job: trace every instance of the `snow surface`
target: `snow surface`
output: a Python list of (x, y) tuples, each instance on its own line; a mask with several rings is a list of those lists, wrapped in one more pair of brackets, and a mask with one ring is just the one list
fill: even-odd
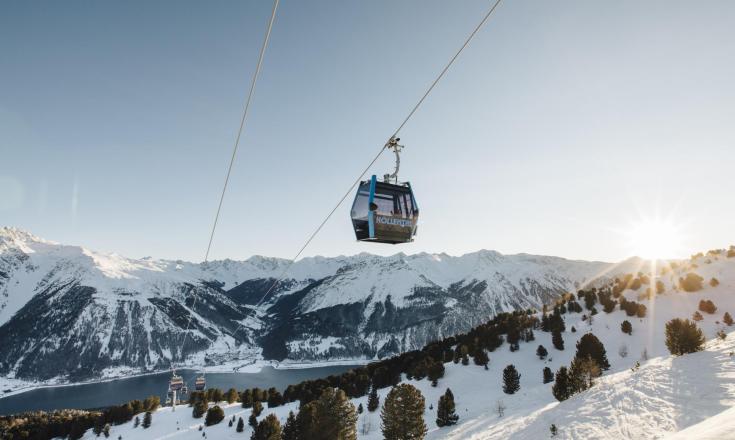
[[(725, 311), (735, 314), (735, 258), (700, 257), (681, 266), (678, 271), (661, 275), (667, 291), (650, 299), (637, 299), (647, 286), (636, 291), (625, 290), (626, 298), (644, 303), (649, 310), (645, 319), (631, 318), (618, 309), (608, 315), (602, 311), (590, 322), (581, 320), (582, 314), (566, 314), (565, 351), (554, 349), (549, 334), (537, 330), (535, 342), (521, 343), (520, 351), (510, 352), (507, 343), (490, 354), (489, 370), (474, 365), (446, 364), (446, 373), (437, 387), (432, 387), (428, 380), (409, 381), (421, 390), (426, 399), (425, 417), (430, 439), (549, 439), (551, 423), (558, 426), (558, 439), (650, 439), (735, 438), (735, 333), (720, 322)], [(592, 388), (563, 402), (557, 402), (551, 394), (551, 384), (542, 384), (542, 369), (548, 365), (554, 372), (562, 365), (568, 365), (575, 352), (575, 342), (590, 330), (604, 343), (611, 366)], [(123, 439), (202, 439), (199, 429), (203, 419), (192, 419), (190, 407), (180, 407), (174, 412), (169, 408), (162, 408), (154, 414), (151, 429), (133, 428), (132, 422), (113, 427), (112, 438), (122, 435)], [(719, 309), (712, 316), (703, 312), (704, 320), (698, 323), (708, 340), (704, 351), (679, 357), (670, 356), (664, 344), (664, 323), (674, 317), (691, 317), (700, 299), (712, 299)], [(228, 427), (227, 420), (234, 415), (247, 420), (251, 411), (235, 404), (224, 406), (226, 417), (223, 423), (203, 429), (209, 439), (249, 438), (251, 429), (246, 425), (245, 433), (236, 433), (234, 427)], [(434, 423), (438, 398), (448, 386), (453, 390), (460, 419), (456, 426), (439, 428)], [(674, 289), (675, 281), (688, 270), (694, 270), (708, 281), (715, 276), (721, 283), (716, 287), (706, 286), (701, 292), (687, 293)], [(366, 439), (381, 439), (379, 412), (365, 413), (358, 420), (359, 438)], [(502, 369), (512, 362), (521, 374), (521, 390), (513, 396), (502, 393)], [(266, 410), (262, 414), (274, 413), (284, 422), (290, 410), (297, 411), (298, 402)], [(539, 360), (534, 353), (540, 343), (550, 351), (547, 360)], [(619, 324), (626, 319), (633, 323), (633, 335), (622, 334)], [(729, 333), (725, 341), (714, 338), (718, 329), (725, 329)], [(367, 396), (353, 399), (353, 404), (367, 406)], [(506, 408), (501, 418), (495, 410), (500, 400)], [(383, 389), (379, 392), (382, 403), (389, 389)], [(619, 353), (623, 345), (629, 353), (624, 357)], [(89, 431), (84, 439), (97, 438)], [(661, 274), (660, 267), (652, 271)], [(363, 434), (366, 424), (369, 432)]]

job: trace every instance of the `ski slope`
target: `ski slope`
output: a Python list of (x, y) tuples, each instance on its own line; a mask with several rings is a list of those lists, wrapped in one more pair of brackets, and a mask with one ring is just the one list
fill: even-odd
[[(651, 299), (638, 299), (645, 286), (638, 291), (626, 290), (623, 294), (630, 300), (637, 300), (647, 306), (649, 314), (643, 319), (627, 317), (619, 308), (609, 314), (600, 311), (591, 322), (581, 320), (582, 314), (566, 313), (565, 351), (553, 349), (550, 334), (535, 331), (536, 341), (521, 343), (520, 351), (510, 352), (507, 343), (490, 354), (489, 370), (474, 365), (446, 364), (446, 373), (437, 387), (432, 387), (428, 380), (408, 381), (421, 390), (426, 399), (425, 418), (429, 439), (531, 439), (549, 438), (551, 423), (558, 427), (557, 439), (650, 439), (735, 438), (735, 354), (735, 327), (727, 327), (720, 323), (725, 310), (735, 314), (735, 258), (714, 258), (702, 257), (680, 265), (678, 269), (660, 276), (666, 285), (666, 292)], [(574, 354), (576, 340), (590, 330), (605, 344), (611, 368), (599, 379), (594, 387), (563, 402), (557, 402), (551, 394), (551, 383), (542, 385), (542, 369), (548, 365), (554, 372), (562, 365), (568, 365)], [(177, 407), (177, 411), (164, 407), (154, 414), (152, 427), (146, 430), (129, 423), (112, 428), (112, 438), (122, 435), (123, 439), (147, 439), (151, 438), (200, 439), (203, 419), (192, 419), (190, 407)], [(674, 317), (690, 318), (701, 299), (710, 299), (719, 307), (715, 314), (702, 313), (704, 320), (698, 323), (708, 340), (704, 351), (679, 357), (670, 356), (664, 344), (664, 324)], [(226, 417), (222, 423), (202, 429), (207, 437), (221, 439), (249, 438), (251, 431), (247, 425), (244, 433), (236, 433), (234, 427), (228, 427), (227, 420), (234, 415), (247, 421), (251, 411), (233, 404), (224, 406)], [(437, 428), (435, 423), (437, 400), (447, 387), (453, 390), (460, 420), (456, 426)], [(379, 412), (365, 413), (359, 417), (358, 430), (360, 439), (381, 439)], [(522, 375), (520, 391), (512, 396), (502, 393), (502, 369), (512, 362)], [(678, 277), (693, 270), (705, 278), (704, 289), (690, 294), (673, 288)], [(273, 412), (284, 422), (290, 410), (297, 411), (298, 402), (266, 410), (261, 417)], [(550, 351), (547, 360), (539, 360), (534, 353), (540, 343)], [(627, 318), (633, 325), (633, 335), (621, 333), (620, 324)], [(714, 337), (718, 329), (725, 329), (728, 335), (724, 341)], [(501, 418), (496, 410), (499, 400), (506, 407)], [(715, 288), (706, 283), (715, 276), (721, 283)], [(352, 401), (367, 408), (367, 396)], [(381, 389), (381, 403), (390, 389)], [(619, 354), (621, 346), (626, 346), (627, 356)], [(97, 438), (89, 431), (85, 439)]]

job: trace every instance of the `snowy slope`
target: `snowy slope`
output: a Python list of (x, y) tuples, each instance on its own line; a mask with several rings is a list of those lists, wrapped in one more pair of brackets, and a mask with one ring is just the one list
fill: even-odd
[[(490, 365), (487, 371), (475, 365), (446, 364), (446, 373), (437, 387), (432, 387), (428, 380), (410, 381), (425, 395), (427, 406), (425, 417), (431, 439), (548, 439), (551, 423), (559, 427), (558, 439), (659, 439), (734, 438), (735, 374), (735, 327), (726, 327), (720, 322), (725, 310), (735, 314), (735, 258), (720, 256), (700, 257), (680, 264), (677, 269), (662, 276), (667, 291), (650, 299), (640, 299), (649, 308), (646, 318), (629, 318), (618, 308), (610, 314), (599, 312), (591, 324), (581, 319), (582, 314), (568, 313), (564, 315), (567, 329), (563, 336), (566, 350), (554, 350), (549, 333), (535, 331), (536, 341), (522, 344), (518, 352), (510, 352), (506, 344), (490, 354)], [(611, 367), (592, 388), (560, 403), (551, 394), (551, 384), (542, 384), (542, 369), (547, 366), (555, 371), (562, 365), (568, 365), (574, 354), (575, 341), (590, 330), (605, 344)], [(701, 299), (710, 299), (719, 307), (714, 315), (703, 313), (704, 319), (699, 324), (708, 340), (705, 351), (679, 357), (670, 356), (664, 344), (664, 323), (675, 317), (691, 317)], [(133, 428), (131, 423), (113, 427), (113, 437), (121, 435), (126, 439), (168, 438), (185, 439), (203, 438), (198, 429), (202, 421), (193, 419), (189, 407), (180, 407), (174, 414), (169, 407), (158, 410), (151, 429)], [(437, 428), (434, 422), (437, 400), (447, 387), (453, 389), (460, 418), (457, 426)], [(714, 288), (706, 283), (701, 291), (691, 293), (680, 291), (674, 286), (677, 279), (692, 269), (707, 281), (716, 276), (720, 284)], [(358, 423), (359, 439), (381, 439), (379, 412), (377, 413), (363, 413)], [(502, 369), (512, 362), (521, 374), (521, 390), (512, 396), (502, 393)], [(240, 435), (224, 423), (204, 429), (208, 438), (242, 438), (250, 435), (250, 428)], [(273, 411), (283, 422), (290, 410), (297, 411), (298, 402), (265, 410), (264, 416)], [(246, 420), (251, 413), (235, 404), (226, 408), (226, 416), (237, 415)], [(534, 352), (539, 343), (549, 350), (549, 359), (539, 361)], [(633, 323), (633, 335), (622, 334), (619, 324), (626, 319)], [(636, 291), (626, 290), (623, 294), (630, 300), (638, 300), (646, 285)], [(714, 337), (718, 329), (725, 329), (729, 334), (724, 342)], [(495, 410), (500, 399), (506, 407), (503, 417), (499, 417)], [(352, 401), (366, 407), (366, 396)], [(628, 353), (624, 358), (619, 352), (624, 345)], [(380, 391), (381, 403), (389, 389)], [(363, 434), (364, 424), (369, 425), (369, 433)], [(633, 369), (637, 361), (642, 365), (637, 369)], [(651, 268), (641, 267), (643, 273)], [(89, 432), (85, 438), (93, 439)]]
[(218, 368), (240, 365), (265, 359), (292, 362), (381, 358), (424, 346), (428, 341), (465, 331), (502, 311), (535, 307), (604, 276), (630, 271), (639, 263), (634, 259), (618, 265), (530, 255), (502, 255), (493, 251), (481, 251), (457, 257), (440, 254), (393, 255), (385, 258), (364, 253), (353, 256), (303, 258), (290, 267), (285, 280), (260, 305), (256, 304), (289, 264), (287, 260), (255, 256), (243, 261), (224, 260), (199, 264), (181, 261), (128, 258), (48, 241), (16, 228), (0, 228), (0, 345), (0, 377), (15, 380), (57, 382), (85, 380), (166, 369), (172, 364)]

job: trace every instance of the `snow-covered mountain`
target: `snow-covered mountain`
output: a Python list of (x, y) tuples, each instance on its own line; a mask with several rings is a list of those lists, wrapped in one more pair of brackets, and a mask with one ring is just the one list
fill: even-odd
[[(199, 264), (181, 261), (133, 259), (47, 241), (22, 230), (0, 227), (0, 356), (0, 376), (25, 380), (77, 380), (167, 368), (171, 365), (236, 365), (261, 359), (296, 361), (379, 358), (422, 347), (429, 341), (467, 330), (501, 311), (539, 307), (561, 294), (603, 277), (637, 270), (641, 262), (634, 258), (619, 264), (567, 260), (562, 258), (481, 251), (457, 257), (441, 254), (377, 256), (365, 253), (353, 256), (303, 258), (288, 268), (288, 260), (256, 256), (244, 261), (223, 260)], [(267, 290), (287, 268), (286, 278), (260, 303)]]
[[(476, 440), (514, 439), (529, 440), (552, 438), (550, 429), (553, 424), (557, 429), (556, 439), (584, 439), (607, 440), (630, 439), (735, 439), (735, 327), (723, 323), (724, 312), (735, 313), (735, 247), (729, 252), (724, 251), (699, 256), (669, 265), (641, 265), (633, 273), (641, 272), (648, 275), (640, 284), (632, 283), (620, 293), (628, 300), (643, 303), (647, 310), (646, 317), (628, 316), (618, 305), (609, 313), (601, 311), (590, 320), (588, 310), (565, 313), (564, 350), (555, 349), (550, 333), (536, 330), (533, 342), (520, 342), (519, 350), (513, 351), (507, 343), (489, 353), (488, 369), (472, 364), (445, 362), (445, 374), (434, 387), (429, 379), (401, 379), (419, 389), (427, 402), (423, 416), (428, 429), (427, 439)], [(248, 420), (252, 410), (221, 402), (226, 420), (213, 426), (203, 426), (203, 419), (194, 419), (190, 407), (182, 406), (176, 411), (167, 406), (154, 413), (151, 428), (143, 429), (131, 421), (112, 428), (111, 435), (136, 440), (155, 438), (195, 439), (199, 438), (238, 439), (251, 435), (252, 427), (238, 433), (226, 421), (234, 416)], [(610, 366), (591, 388), (559, 403), (552, 395), (552, 383), (542, 383), (542, 369), (547, 367), (554, 371), (569, 365), (575, 354), (575, 343), (590, 331), (604, 344)], [(671, 356), (665, 344), (665, 323), (674, 318), (691, 318), (702, 300), (711, 300), (717, 306), (713, 313), (702, 312), (697, 324), (707, 340), (703, 351), (680, 356)], [(455, 426), (438, 427), (435, 423), (439, 398), (448, 387), (453, 391), (459, 420)], [(362, 440), (382, 439), (379, 410), (360, 414), (357, 422), (358, 438)], [(503, 368), (512, 363), (521, 374), (519, 391), (511, 395), (503, 393)], [(260, 419), (273, 412), (284, 424), (290, 411), (299, 412), (299, 402), (264, 409)], [(681, 290), (680, 279), (693, 272), (701, 277), (702, 287), (693, 291)], [(548, 356), (541, 360), (535, 352), (538, 345), (548, 347)], [(620, 326), (625, 319), (632, 323), (632, 334), (623, 333)], [(350, 399), (353, 404), (367, 407), (367, 396)], [(391, 388), (378, 389), (381, 405)], [(90, 440), (96, 438), (90, 429), (83, 438)], [(656, 281), (661, 281), (661, 289), (656, 288)], [(498, 412), (499, 402), (505, 410)], [(717, 335), (721, 330), (726, 338)]]

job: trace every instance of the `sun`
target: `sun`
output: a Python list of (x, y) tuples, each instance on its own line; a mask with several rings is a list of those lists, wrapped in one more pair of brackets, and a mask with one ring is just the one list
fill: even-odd
[(633, 254), (646, 259), (668, 259), (678, 257), (681, 251), (683, 238), (680, 228), (675, 224), (668, 220), (654, 219), (644, 219), (633, 224), (627, 235), (629, 239), (629, 245)]

